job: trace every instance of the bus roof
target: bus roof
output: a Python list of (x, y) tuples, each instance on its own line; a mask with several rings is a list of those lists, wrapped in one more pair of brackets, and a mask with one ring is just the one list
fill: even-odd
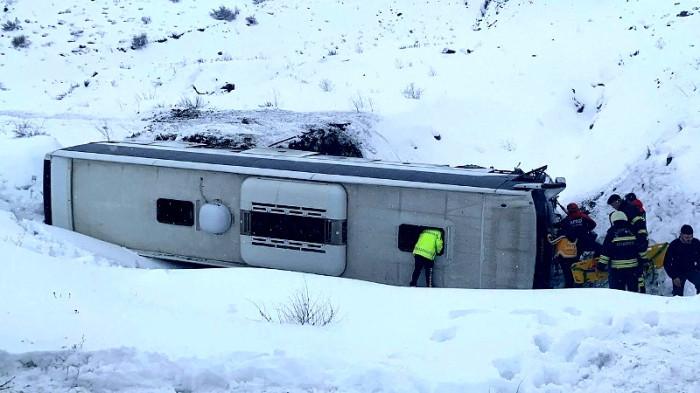
[(256, 148), (242, 151), (203, 147), (199, 145), (185, 142), (96, 142), (60, 149), (50, 155), (57, 156), (113, 161), (128, 163), (138, 159), (206, 164), (244, 168), (256, 168), (264, 170), (268, 175), (272, 171), (282, 171), (368, 179), (392, 181), (472, 187), (488, 190), (523, 190), (537, 188), (564, 188), (566, 183), (553, 183), (545, 172), (546, 166), (527, 172), (517, 169), (510, 171), (499, 170), (471, 165), (453, 167), (444, 165), (394, 162), (362, 158), (331, 156), (313, 152), (278, 148)]

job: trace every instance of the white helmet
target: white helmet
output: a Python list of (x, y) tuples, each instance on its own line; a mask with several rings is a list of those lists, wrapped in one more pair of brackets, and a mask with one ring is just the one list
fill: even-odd
[(617, 210), (612, 213), (611, 213), (609, 217), (611, 225), (612, 224), (613, 224), (617, 221), (627, 221), (627, 216), (621, 211), (617, 211)]

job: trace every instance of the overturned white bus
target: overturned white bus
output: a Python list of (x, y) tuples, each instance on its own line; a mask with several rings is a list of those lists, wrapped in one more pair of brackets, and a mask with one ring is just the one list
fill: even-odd
[(139, 143), (129, 142), (97, 142), (66, 148), (46, 154), (44, 170), (45, 222), (133, 249), (144, 255), (216, 266), (253, 266), (338, 276), (394, 285), (408, 285), (414, 265), (411, 251), (419, 232), (426, 227), (442, 230), (445, 248), (436, 261), (433, 282), (440, 287), (473, 288), (545, 288), (549, 285), (551, 257), (546, 237), (554, 218), (555, 197), (566, 187), (563, 179), (551, 180), (542, 167), (526, 173), (520, 170), (502, 171), (473, 166), (456, 167), (389, 162), (368, 159), (339, 157), (286, 149), (255, 149), (236, 151), (206, 148), (194, 144), (167, 142)]

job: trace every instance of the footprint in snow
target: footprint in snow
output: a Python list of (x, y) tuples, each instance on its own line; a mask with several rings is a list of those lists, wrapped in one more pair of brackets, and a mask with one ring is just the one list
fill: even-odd
[(466, 310), (453, 310), (449, 312), (449, 318), (454, 319), (458, 318), (471, 314), (484, 313), (484, 311), (483, 310), (475, 309), (468, 309)]
[(546, 353), (548, 352), (550, 348), (552, 343), (552, 339), (549, 335), (543, 334), (538, 334), (533, 337), (534, 342), (536, 346), (537, 346), (541, 353)]
[(511, 380), (515, 378), (515, 376), (521, 372), (521, 366), (517, 359), (495, 359), (492, 363), (497, 370), (501, 378), (508, 380)]
[(566, 307), (563, 311), (573, 316), (581, 316), (581, 311), (573, 307)]
[(451, 340), (456, 336), (457, 331), (457, 327), (452, 327), (451, 328), (436, 330), (432, 335), (430, 340), (438, 342), (443, 342)]
[(557, 325), (557, 320), (546, 313), (540, 310), (530, 309), (524, 309), (520, 310), (515, 310), (510, 313), (520, 315), (532, 315), (536, 316), (538, 323), (543, 325), (552, 326)]

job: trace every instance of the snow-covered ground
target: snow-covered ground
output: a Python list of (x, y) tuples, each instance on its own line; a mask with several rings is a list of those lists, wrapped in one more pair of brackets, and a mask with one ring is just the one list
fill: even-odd
[[(237, 2), (239, 17), (231, 22), (214, 20), (209, 14), (223, 4), (208, 0), (137, 0), (40, 2), (0, 0), (0, 339), (0, 391), (249, 392), (632, 392), (699, 391), (700, 297), (670, 298), (670, 282), (661, 272), (660, 296), (623, 293), (602, 289), (511, 291), (400, 288), (342, 279), (260, 269), (184, 269), (42, 223), (42, 158), (53, 149), (97, 140), (156, 137), (160, 132), (184, 136), (195, 132), (248, 137), (261, 147), (299, 134), (311, 126), (346, 122), (365, 156), (393, 160), (530, 169), (548, 164), (550, 175), (566, 177), (568, 186), (560, 201), (584, 203), (604, 230), (607, 226), (607, 196), (634, 191), (645, 203), (651, 240), (671, 241), (686, 222), (700, 232), (699, 136), (700, 132), (700, 6), (692, 1), (640, 0), (635, 2), (514, 0), (421, 2), (389, 0), (277, 0)], [(281, 308), (305, 291), (338, 312), (327, 326), (302, 326), (266, 322), (259, 311)], [(184, 109), (199, 104), (202, 117), (158, 122), (173, 109)], [(146, 33), (147, 46), (132, 50), (133, 38)]]

